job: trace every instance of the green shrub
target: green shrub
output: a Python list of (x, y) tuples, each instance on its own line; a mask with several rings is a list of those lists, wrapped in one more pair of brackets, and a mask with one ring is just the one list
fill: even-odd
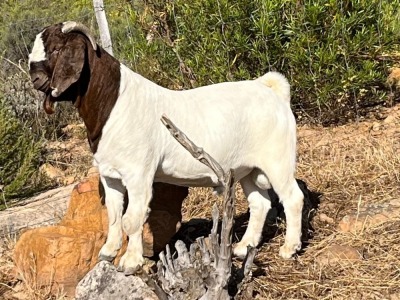
[(12, 61), (17, 62), (21, 60), (26, 60), (28, 54), (30, 50), (36, 35), (43, 27), (56, 23), (62, 22), (70, 19), (75, 20), (75, 19), (87, 24), (89, 27), (94, 15), (91, 0), (66, 0), (54, 1), (42, 0), (38, 1), (34, 0), (2, 0), (0, 3), (0, 34), (0, 54)]
[(0, 195), (0, 199), (11, 198), (17, 196), (22, 196), (33, 191), (36, 184), (36, 178), (35, 174), (38, 166), (40, 154), (40, 144), (31, 133), (29, 129), (24, 126), (19, 120), (13, 117), (9, 110), (4, 107), (3, 99), (0, 102), (0, 149), (2, 149), (0, 152), (0, 183), (3, 187)]
[[(183, 0), (165, 1), (158, 0), (150, 1), (132, 1), (132, 8), (124, 8), (123, 18), (110, 19), (117, 56), (125, 58), (138, 72), (163, 85), (174, 88), (189, 88), (229, 80), (252, 79), (270, 70), (280, 71), (288, 77), (292, 85), (292, 102), (297, 114), (315, 122), (326, 123), (347, 121), (361, 115), (364, 108), (378, 104), (385, 104), (387, 89), (384, 84), (390, 66), (394, 65), (399, 61), (400, 15), (400, 2), (377, 0), (318, 0), (314, 1), (242, 0), (237, 1), (219, 0), (197, 0), (189, 2)], [(152, 36), (150, 43), (145, 39)]]
[[(384, 83), (390, 67), (397, 64), (399, 59), (400, 17), (400, 2), (379, 0), (307, 0), (303, 1), (293, 0), (240, 0), (236, 1), (220, 0), (196, 0), (189, 2), (182, 0), (146, 0), (116, 1), (104, 0), (116, 56), (138, 72), (164, 86), (176, 89), (185, 89), (228, 80), (252, 79), (270, 70), (276, 70), (285, 74), (292, 84), (293, 106), (299, 117), (306, 117), (310, 121), (327, 124), (352, 119), (362, 115), (364, 108), (379, 104), (390, 105), (390, 99), (386, 97), (388, 90)], [(94, 29), (96, 23), (91, 0), (32, 1), (6, 0), (0, 4), (0, 23), (5, 25), (0, 30), (0, 52), (13, 61), (26, 58), (35, 35), (43, 26), (69, 19), (80, 21)]]

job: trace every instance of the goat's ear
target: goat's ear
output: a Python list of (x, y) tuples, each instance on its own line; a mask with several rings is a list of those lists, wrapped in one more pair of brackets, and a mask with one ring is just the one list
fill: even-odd
[(76, 40), (68, 43), (62, 48), (58, 56), (53, 72), (51, 83), (52, 93), (51, 91), (53, 97), (57, 97), (61, 94), (80, 78), (81, 73), (83, 68), (85, 59), (86, 45), (83, 43), (77, 43)]

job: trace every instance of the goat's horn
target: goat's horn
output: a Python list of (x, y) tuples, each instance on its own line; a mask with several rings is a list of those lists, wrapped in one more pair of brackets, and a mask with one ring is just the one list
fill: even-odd
[(89, 29), (84, 25), (80, 23), (72, 21), (68, 21), (63, 23), (62, 32), (64, 33), (68, 33), (74, 31), (83, 33), (89, 40), (91, 43), (95, 51), (97, 50), (97, 45), (95, 40), (91, 34)]

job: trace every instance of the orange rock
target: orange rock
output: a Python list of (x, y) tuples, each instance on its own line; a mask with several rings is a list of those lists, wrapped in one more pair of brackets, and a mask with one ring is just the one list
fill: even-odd
[(400, 68), (396, 67), (395, 67), (390, 70), (391, 73), (389, 75), (387, 79), (387, 82), (389, 86), (394, 86), (398, 88), (400, 87)]
[(361, 233), (365, 231), (378, 226), (395, 218), (397, 218), (400, 213), (400, 207), (396, 205), (397, 200), (393, 200), (392, 202), (384, 204), (380, 204), (372, 205), (364, 207), (362, 212), (352, 214), (344, 216), (338, 225), (338, 230), (342, 232)]
[(362, 260), (362, 257), (358, 250), (353, 247), (346, 245), (339, 245), (335, 244), (326, 248), (323, 252), (318, 255), (318, 259), (315, 261), (322, 265), (340, 263), (348, 262), (352, 262)]
[[(73, 191), (68, 209), (62, 221), (56, 226), (45, 227), (29, 230), (22, 234), (15, 247), (14, 258), (16, 269), (28, 282), (34, 283), (38, 286), (49, 286), (55, 291), (61, 288), (69, 295), (73, 296), (77, 284), (84, 276), (97, 262), (98, 252), (106, 240), (108, 227), (107, 212), (101, 200), (98, 175), (94, 175), (75, 186)], [(179, 228), (181, 219), (181, 205), (188, 192), (187, 188), (155, 183), (154, 188), (154, 194), (151, 206), (152, 210), (143, 231), (144, 255), (149, 257), (162, 250)], [(115, 261), (117, 264), (126, 247), (126, 236), (124, 244)]]

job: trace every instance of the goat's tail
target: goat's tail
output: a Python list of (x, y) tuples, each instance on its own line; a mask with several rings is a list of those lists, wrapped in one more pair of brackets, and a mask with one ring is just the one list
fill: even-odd
[(269, 72), (264, 75), (256, 79), (256, 80), (260, 81), (268, 87), (270, 88), (284, 100), (285, 102), (290, 103), (290, 85), (288, 81), (285, 76), (280, 73), (276, 72)]

